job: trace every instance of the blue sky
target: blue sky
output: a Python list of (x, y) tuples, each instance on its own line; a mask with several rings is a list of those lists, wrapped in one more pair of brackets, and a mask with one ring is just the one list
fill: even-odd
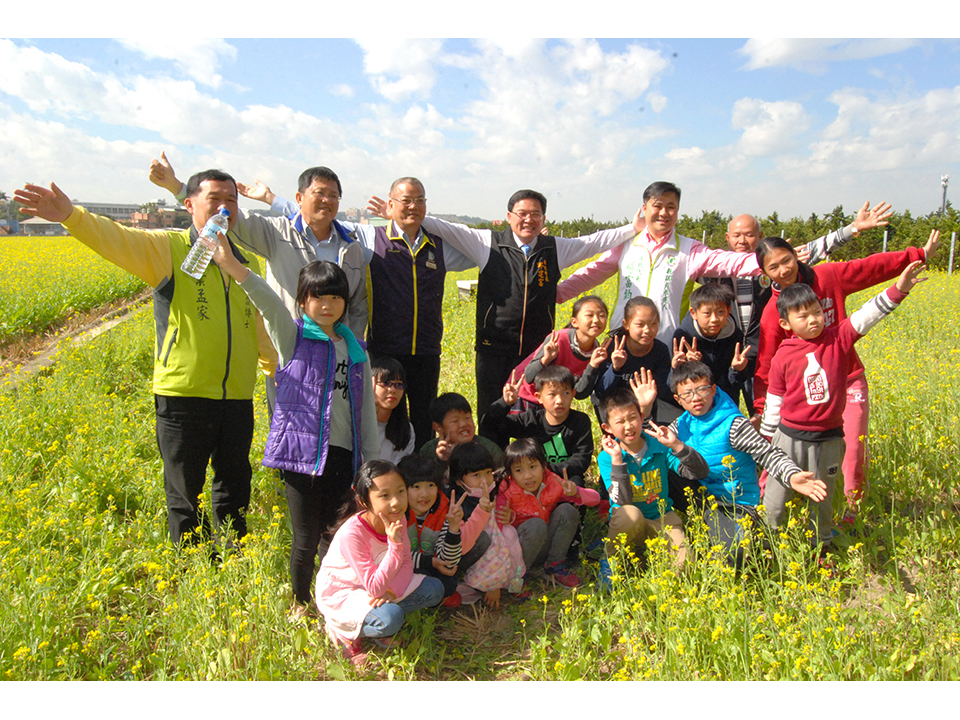
[[(390, 22), (391, 3), (373, 12), (380, 24), (351, 23), (361, 38), (216, 40), (176, 36), (169, 21), (148, 36), (128, 40), (60, 39), (0, 40), (0, 188), (8, 193), (25, 182), (56, 182), (74, 199), (138, 202), (162, 196), (145, 178), (150, 160), (164, 149), (181, 176), (206, 167), (221, 167), (242, 180), (262, 179), (280, 194), (293, 195), (298, 174), (309, 165), (325, 164), (337, 171), (345, 188), (341, 207), (362, 206), (370, 193), (384, 196), (395, 177), (412, 174), (424, 180), (431, 212), (503, 218), (508, 195), (529, 186), (548, 196), (548, 216), (559, 220), (585, 216), (613, 220), (632, 215), (647, 184), (659, 178), (674, 181), (684, 190), (680, 211), (697, 217), (701, 210), (805, 216), (882, 200), (919, 214), (939, 207), (941, 173), (960, 183), (960, 42), (953, 40), (578, 39), (534, 40), (497, 35), (497, 22), (475, 26), (498, 40), (421, 40), (393, 37), (406, 29)], [(221, 28), (239, 35), (262, 29), (245, 24)], [(264, 34), (278, 31), (275, 19), (262, 25)]]

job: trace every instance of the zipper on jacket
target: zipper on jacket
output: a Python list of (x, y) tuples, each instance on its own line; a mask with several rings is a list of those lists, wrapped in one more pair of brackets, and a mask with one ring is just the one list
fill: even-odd
[[(224, 288), (224, 293), (226, 310), (227, 350), (225, 361), (225, 371), (222, 383), (222, 399), (227, 400), (227, 383), (230, 372), (230, 362), (232, 350), (232, 331), (231, 314), (229, 293), (232, 282), (225, 285), (221, 276), (220, 281)], [(219, 268), (217, 268), (217, 275), (220, 275)]]
[(528, 268), (530, 257), (531, 256), (521, 251), (524, 256), (524, 287), (523, 306), (520, 333), (518, 351), (518, 355), (522, 356), (523, 346), (523, 338), (525, 321), (527, 304), (528, 288), (528, 283), (529, 279)]
[(166, 367), (170, 352), (171, 352), (176, 340), (179, 328), (175, 327), (171, 336), (166, 352), (163, 357), (162, 362), (162, 366)]
[[(317, 457), (313, 473), (314, 476), (318, 475), (321, 471), (320, 465), (321, 461), (323, 444), (324, 420), (325, 405), (328, 397), (332, 403), (333, 391), (332, 385), (328, 394), (325, 387), (324, 392), (320, 397), (319, 414)], [(335, 385), (336, 365), (336, 348), (335, 344), (332, 340), (328, 340), (331, 346), (328, 353), (327, 379)], [(304, 342), (303, 332), (300, 328), (299, 333), (298, 342)]]

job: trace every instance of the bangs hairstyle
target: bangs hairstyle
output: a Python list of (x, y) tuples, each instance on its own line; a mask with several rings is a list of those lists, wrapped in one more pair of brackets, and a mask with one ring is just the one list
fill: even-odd
[(314, 180), (319, 179), (333, 182), (337, 185), (338, 194), (342, 197), (343, 193), (340, 181), (336, 173), (329, 168), (324, 166), (316, 166), (304, 170), (299, 177), (298, 182), (298, 192), (303, 193), (313, 184)]
[(624, 387), (619, 387), (614, 390), (602, 400), (600, 406), (605, 423), (611, 410), (631, 407), (635, 408), (641, 417), (645, 417), (639, 403), (631, 390)]
[(728, 285), (716, 282), (710, 282), (696, 288), (689, 296), (689, 305), (692, 310), (697, 310), (701, 305), (708, 304), (722, 304), (731, 308), (735, 300), (735, 296), (733, 290)]
[(228, 182), (232, 183), (234, 187), (234, 195), (237, 196), (236, 180), (226, 172), (216, 169), (210, 169), (193, 174), (188, 180), (186, 186), (186, 196), (191, 198), (197, 195), (200, 191), (200, 185), (205, 181)]
[(467, 474), (474, 473), (486, 469), (496, 470), (498, 466), (490, 452), (475, 439), (469, 442), (456, 445), (452, 450), (449, 461), (449, 470), (448, 487), (452, 488)]
[(346, 313), (349, 306), (349, 285), (347, 277), (343, 270), (335, 264), (327, 261), (313, 261), (302, 268), (300, 272), (296, 300), (299, 310), (304, 305), (309, 297), (319, 298), (325, 295), (341, 297), (345, 301), (344, 313), (338, 321), (342, 320)]
[(352, 484), (353, 496), (339, 511), (339, 525), (344, 520), (360, 511), (370, 509), (370, 492), (375, 479), (393, 473), (403, 477), (396, 466), (391, 462), (383, 460), (374, 460), (364, 463), (359, 469)]
[[(392, 410), (385, 427), (385, 438), (389, 440), (397, 451), (405, 449), (411, 440), (411, 428), (408, 416), (406, 391), (405, 390), (396, 408)], [(371, 372), (374, 382), (406, 382), (404, 367), (394, 358), (382, 356), (371, 360)]]
[(677, 394), (677, 389), (681, 383), (696, 380), (707, 379), (711, 386), (715, 382), (712, 371), (707, 365), (702, 362), (689, 361), (682, 364), (670, 372), (670, 389), (673, 394)]
[(535, 460), (545, 468), (547, 467), (547, 459), (541, 443), (533, 438), (525, 438), (516, 440), (508, 445), (505, 449), (504, 454), (504, 470), (509, 474), (510, 469), (514, 463), (524, 459), (530, 459)]
[[(588, 295), (578, 298), (574, 303), (571, 310), (571, 318), (575, 318), (586, 304), (591, 303), (599, 305), (602, 309), (604, 314), (609, 318), (609, 309), (603, 299), (595, 295)], [(568, 323), (565, 327), (571, 328), (572, 324)]]
[(408, 488), (420, 482), (432, 483), (440, 489), (445, 473), (445, 467), (434, 457), (422, 455), (407, 455), (398, 462), (397, 467), (403, 478)]
[(473, 415), (472, 414), (472, 409), (468, 400), (463, 396), (457, 393), (449, 392), (440, 395), (431, 402), (428, 411), (432, 423), (442, 425), (448, 413), (455, 410)]
[(797, 261), (799, 270), (798, 277), (798, 281), (809, 285), (813, 284), (815, 277), (813, 270), (805, 263), (801, 262), (797, 259), (796, 249), (788, 242), (782, 238), (774, 236), (763, 238), (759, 243), (756, 249), (755, 253), (758, 265), (765, 274), (764, 265), (765, 258), (772, 250), (781, 249), (789, 251)]
[[(624, 305), (623, 323), (628, 324), (641, 306), (651, 309), (654, 313), (658, 323), (661, 321), (659, 309), (654, 301), (644, 296), (634, 296)], [(619, 338), (627, 333), (625, 325), (619, 327), (611, 330), (610, 335), (614, 337)]]
[(777, 310), (781, 319), (788, 320), (789, 313), (795, 311), (802, 309), (815, 304), (819, 306), (820, 302), (819, 298), (810, 286), (801, 282), (797, 282), (784, 288), (780, 293), (777, 302)]
[(574, 377), (572, 371), (568, 368), (564, 366), (552, 363), (543, 368), (536, 376), (534, 382), (536, 391), (539, 392), (548, 384), (555, 384), (574, 389), (575, 383)]

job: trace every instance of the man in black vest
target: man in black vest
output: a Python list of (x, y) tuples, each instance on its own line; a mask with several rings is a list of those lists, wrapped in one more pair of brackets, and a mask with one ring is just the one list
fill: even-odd
[(481, 418), (492, 403), (501, 396), (503, 386), (516, 366), (539, 346), (554, 328), (557, 284), (563, 269), (633, 238), (639, 230), (636, 226), (642, 222), (642, 214), (637, 213), (633, 224), (599, 232), (580, 238), (560, 238), (540, 234), (545, 226), (546, 197), (537, 191), (526, 189), (514, 192), (507, 204), (509, 229), (497, 231), (475, 229), (429, 217), (424, 218), (424, 227), (468, 255), (474, 256), (480, 271), (477, 294), (476, 345), (477, 418)]

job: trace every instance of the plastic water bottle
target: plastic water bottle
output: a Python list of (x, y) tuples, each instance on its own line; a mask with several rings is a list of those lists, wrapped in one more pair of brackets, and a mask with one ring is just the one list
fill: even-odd
[(215, 251), (219, 245), (218, 233), (227, 233), (230, 213), (226, 207), (221, 206), (216, 214), (210, 217), (191, 248), (181, 266), (182, 271), (194, 278), (199, 280), (205, 271)]

